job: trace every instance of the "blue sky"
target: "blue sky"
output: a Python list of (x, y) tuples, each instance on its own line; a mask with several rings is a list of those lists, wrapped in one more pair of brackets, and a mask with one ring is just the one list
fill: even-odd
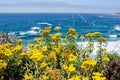
[(37, 13), (44, 12), (51, 12), (55, 13), (64, 12), (68, 12), (66, 13), (70, 12), (77, 13), (75, 12), (91, 13), (111, 13), (120, 12), (120, 0), (0, 0), (0, 13), (14, 13), (18, 12), (16, 13), (22, 12), (20, 13), (24, 12), (22, 13), (28, 12), (26, 13), (33, 12), (33, 13), (36, 12), (34, 13), (39, 12)]

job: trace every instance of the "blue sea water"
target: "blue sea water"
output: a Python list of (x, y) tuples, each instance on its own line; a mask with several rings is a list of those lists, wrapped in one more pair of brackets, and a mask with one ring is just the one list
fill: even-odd
[[(38, 33), (37, 33), (32, 30), (37, 29), (39, 29), (41, 31), (45, 26), (50, 25), (51, 25), (53, 29), (56, 26), (60, 26), (62, 28), (61, 31), (64, 35), (62, 36), (65, 36), (66, 32), (67, 32), (69, 27), (72, 27), (76, 29), (79, 34), (79, 36), (83, 35), (89, 32), (93, 32), (98, 31), (102, 33), (101, 35), (107, 37), (109, 41), (113, 41), (120, 40), (120, 17), (114, 15), (106, 14), (89, 14), (71, 13), (1, 13), (0, 16), (0, 30), (1, 32), (10, 33), (14, 33), (18, 38), (22, 38), (24, 40), (24, 44), (32, 43), (34, 37), (38, 37), (39, 36)], [(53, 32), (54, 34), (54, 31)]]

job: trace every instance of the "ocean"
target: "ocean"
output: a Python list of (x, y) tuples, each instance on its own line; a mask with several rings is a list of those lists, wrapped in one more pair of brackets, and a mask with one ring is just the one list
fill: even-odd
[[(72, 27), (76, 29), (79, 35), (79, 38), (82, 35), (84, 35), (89, 32), (94, 32), (98, 31), (102, 33), (101, 36), (108, 38), (108, 41), (115, 41), (120, 40), (120, 17), (114, 15), (108, 14), (95, 14), (73, 13), (1, 13), (0, 16), (0, 32), (3, 32), (11, 34), (15, 34), (17, 38), (20, 38), (24, 40), (24, 45), (27, 45), (29, 43), (33, 43), (33, 39), (36, 37), (39, 37), (39, 34), (41, 30), (45, 27), (49, 25), (51, 25), (54, 30), (55, 25), (56, 26), (60, 26), (62, 29), (61, 28), (61, 33), (65, 34), (62, 36), (65, 37), (66, 33), (67, 32), (69, 27)], [(40, 31), (37, 32), (33, 31), (36, 29)], [(50, 32), (52, 33), (56, 32), (54, 31)], [(78, 39), (78, 43), (80, 40), (81, 39)]]

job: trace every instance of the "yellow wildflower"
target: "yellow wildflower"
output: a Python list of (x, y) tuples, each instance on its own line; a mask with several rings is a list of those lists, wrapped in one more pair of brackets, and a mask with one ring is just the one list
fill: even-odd
[(23, 40), (22, 39), (19, 39), (18, 38), (17, 43), (21, 45), (23, 42)]
[(52, 34), (50, 35), (53, 41), (57, 41), (61, 38), (58, 38), (63, 34), (59, 33), (56, 33), (58, 34)]
[(43, 36), (48, 36), (50, 34), (51, 28), (49, 27), (47, 27), (43, 30), (42, 31), (40, 35)]
[(61, 49), (57, 47), (55, 47), (54, 50), (59, 54), (61, 51)]
[(75, 66), (74, 68), (73, 64), (71, 64), (68, 66), (64, 64), (63, 67), (64, 70), (70, 72), (70, 73), (74, 71), (75, 71)]
[(87, 77), (83, 77), (82, 80), (89, 80), (89, 78)]
[(69, 28), (69, 30), (67, 34), (67, 37), (73, 36), (71, 37), (76, 38), (78, 37), (78, 34), (74, 28)]
[(61, 27), (57, 26), (53, 29), (56, 30), (61, 30)]
[(6, 48), (2, 46), (0, 46), (0, 54), (6, 57), (8, 57), (12, 55), (12, 54), (11, 50)]
[(46, 62), (42, 62), (40, 68), (45, 68), (48, 64)]
[(45, 75), (43, 75), (42, 78), (43, 80), (47, 80), (49, 78)]
[(95, 35), (93, 33), (89, 33), (85, 35), (86, 37), (91, 38)]
[(106, 80), (106, 76), (105, 78), (102, 73), (97, 72), (93, 72), (93, 74), (92, 79), (95, 80)]
[(2, 60), (0, 60), (0, 73), (3, 72), (4, 68), (5, 70), (7, 66), (7, 63)]
[(80, 80), (80, 76), (72, 76), (74, 77), (67, 79), (70, 80)]
[(85, 35), (88, 39), (89, 37), (89, 41), (92, 41), (92, 39), (94, 36), (94, 34), (93, 33), (89, 33)]
[(42, 47), (42, 51), (45, 52), (47, 51), (47, 47)]
[(10, 49), (12, 46), (12, 44), (10, 43), (5, 43), (3, 46), (6, 48)]
[(68, 60), (69, 62), (73, 62), (76, 61), (77, 57), (72, 54), (70, 54)]
[(18, 53), (22, 51), (22, 46), (18, 45), (17, 46), (16, 45), (12, 51), (14, 53)]
[(98, 42), (100, 42), (101, 43), (106, 41), (107, 39), (108, 38), (100, 37), (98, 38)]
[(99, 32), (94, 32), (93, 34), (96, 36), (102, 34)]
[(27, 56), (30, 55), (26, 52), (22, 52), (21, 55), (23, 56)]
[(34, 49), (30, 51), (30, 59), (32, 59), (38, 61), (43, 59), (44, 57), (45, 56), (41, 53), (43, 52), (38, 51), (40, 50)]
[(102, 57), (102, 61), (105, 62), (109, 62), (111, 60), (107, 57)]
[(96, 62), (92, 59), (84, 61), (83, 62), (82, 64), (81, 67), (82, 68), (87, 71), (91, 69), (92, 67), (93, 69), (96, 64)]
[(26, 75), (25, 73), (24, 78), (24, 80), (33, 80), (33, 75)]
[(34, 38), (34, 40), (37, 44), (38, 43), (43, 39), (41, 38)]
[(29, 44), (28, 47), (30, 48), (34, 48), (36, 46), (33, 44)]
[(71, 72), (75, 71), (75, 66), (74, 68), (73, 64), (70, 64), (68, 67), (68, 71)]
[(63, 67), (63, 68), (66, 72), (68, 70), (68, 66), (64, 64)]
[(52, 52), (48, 55), (48, 59), (54, 61), (58, 60), (57, 59), (57, 58), (54, 52)]

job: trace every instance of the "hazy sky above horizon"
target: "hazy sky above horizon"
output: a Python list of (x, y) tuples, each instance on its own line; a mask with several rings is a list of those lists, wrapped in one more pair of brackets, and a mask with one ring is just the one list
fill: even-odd
[(120, 12), (120, 0), (0, 0), (0, 13), (14, 13), (18, 12), (17, 13), (21, 12), (25, 13), (24, 12), (30, 13), (28, 12), (39, 12), (37, 13), (42, 12), (51, 12), (55, 13), (64, 12), (76, 12), (91, 13), (111, 13)]

